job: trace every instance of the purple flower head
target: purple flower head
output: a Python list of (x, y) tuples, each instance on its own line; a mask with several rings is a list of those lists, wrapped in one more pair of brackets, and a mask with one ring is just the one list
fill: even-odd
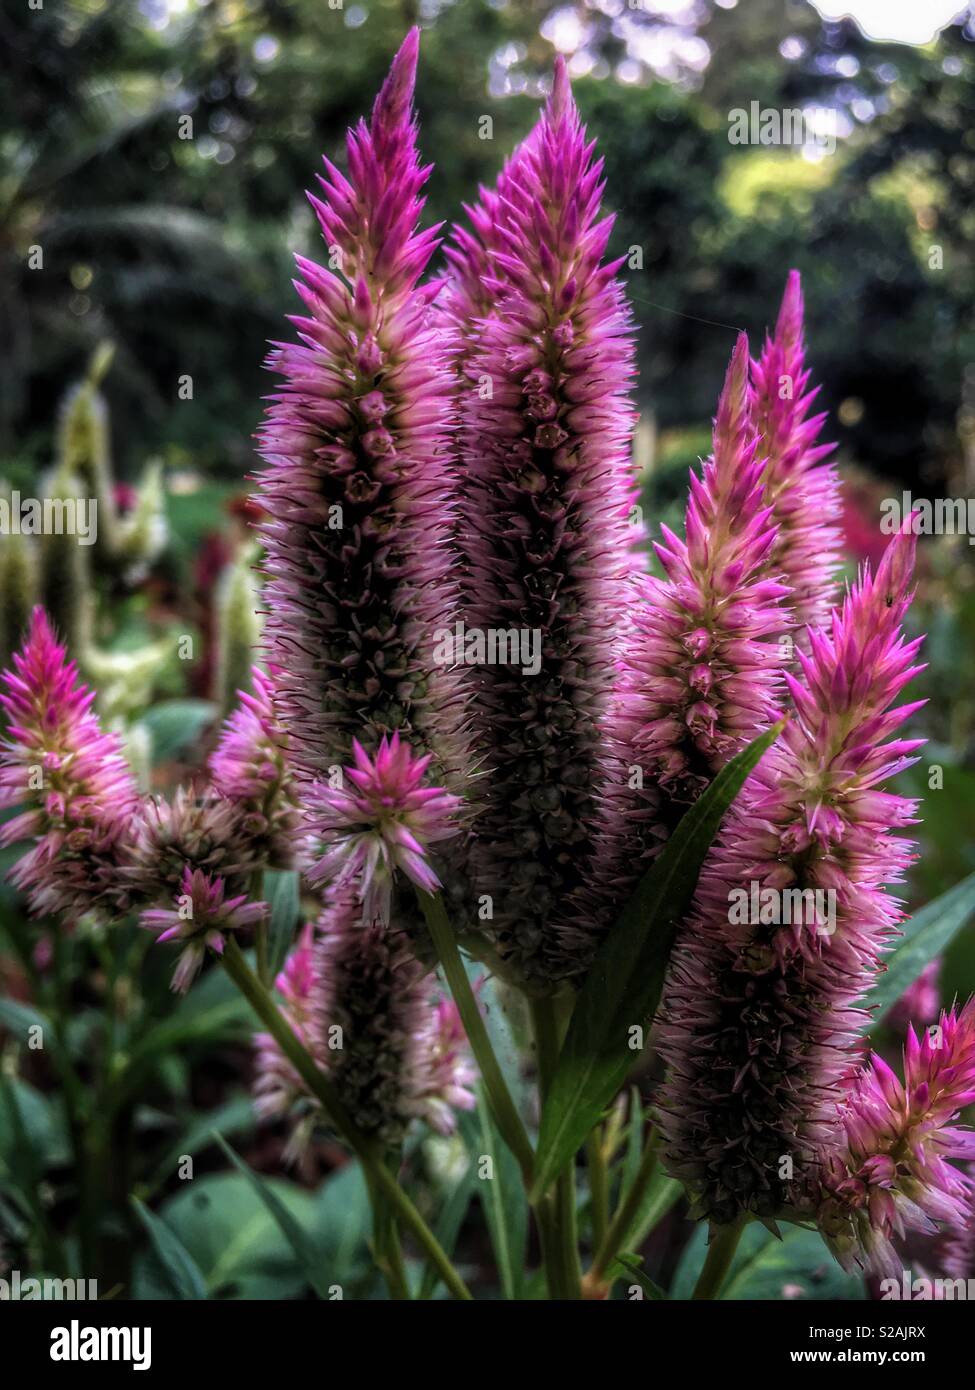
[[(306, 933), (278, 981), (287, 1018), (336, 1088), (342, 1104), (362, 1132), (384, 1144), (399, 1145), (413, 1119), (423, 1120), (441, 1133), (453, 1132), (455, 1110), (471, 1108), (472, 1065), (458, 1023), (446, 1005), (431, 1002), (431, 981), (401, 934), (388, 932), (376, 924), (362, 925), (353, 895), (340, 888), (322, 914), (315, 942)], [(323, 1119), (316, 1100), (308, 1094), (272, 1040), (263, 1035), (258, 1040), (258, 1102), (261, 1113), (270, 1118), (286, 1117), (296, 1126), (288, 1151), (294, 1156), (306, 1145), (315, 1124)]]
[(188, 866), (184, 870), (180, 894), (174, 907), (169, 909), (150, 909), (142, 912), (139, 925), (157, 933), (158, 942), (178, 941), (184, 945), (174, 972), (172, 989), (184, 994), (199, 971), (208, 947), (218, 954), (223, 954), (226, 934), (248, 928), (265, 918), (267, 908), (265, 903), (248, 901), (246, 893), (227, 899), (225, 881)]
[(266, 466), (257, 493), (270, 518), (261, 530), (266, 551), (267, 651), (277, 671), (275, 706), (288, 735), (288, 756), (300, 781), (315, 781), (349, 760), (354, 736), (373, 751), (384, 735), (399, 730), (415, 745), (434, 752), (447, 778), (462, 784), (466, 773), (465, 694), (460, 673), (433, 660), (436, 632), (452, 625), (457, 605), (448, 541), (454, 511), (447, 465), (452, 395), (449, 342), (429, 304), (435, 289), (416, 285), (436, 244), (435, 230), (416, 232), (428, 170), (420, 166), (411, 107), (419, 34), (413, 29), (400, 50), (373, 109), (371, 125), (359, 124), (347, 138), (348, 175), (327, 161), (320, 197), (311, 197), (329, 253), (329, 269), (298, 257), (305, 314), (293, 319), (299, 343), (277, 345), (269, 363), (285, 380), (273, 398), (260, 439)]
[(132, 864), (126, 871), (133, 895), (138, 899), (151, 903), (170, 899), (180, 891), (186, 870), (202, 870), (208, 877), (225, 879), (236, 887), (248, 876), (263, 867), (263, 860), (254, 857), (254, 847), (241, 832), (241, 818), (237, 804), (223, 796), (215, 795), (211, 787), (203, 785), (195, 787), (179, 787), (171, 802), (160, 796), (146, 798), (131, 856)]
[(383, 737), (374, 759), (353, 739), (355, 766), (344, 773), (352, 789), (318, 784), (310, 791), (306, 819), (316, 839), (325, 849), (307, 874), (311, 884), (356, 882), (363, 920), (388, 925), (395, 872), (400, 869), (412, 883), (432, 894), (441, 884), (428, 859), (428, 847), (458, 833), (456, 814), (461, 805), (460, 799), (442, 789), (423, 785), (431, 755), (417, 758), (396, 733), (390, 741)]
[(76, 664), (67, 660), (65, 648), (57, 642), (43, 609), (35, 608), (23, 650), (13, 657), (13, 669), (3, 674), (5, 689), (0, 701), (9, 721), (0, 756), (0, 808), (23, 808), (0, 829), (0, 844), (7, 846), (26, 839), (35, 842), (9, 873), (11, 881), (28, 895), (31, 911), (37, 914), (66, 913), (72, 920), (92, 911), (112, 915), (126, 906), (123, 868), (129, 856), (131, 838), (139, 818), (140, 800), (117, 736), (103, 733), (91, 708), (95, 694), (78, 681)]
[(773, 638), (790, 624), (781, 602), (789, 590), (767, 573), (777, 531), (763, 494), (764, 458), (759, 456), (748, 404), (748, 341), (741, 333), (731, 359), (715, 420), (713, 453), (699, 478), (692, 472), (685, 526), (686, 543), (663, 526), (664, 544), (654, 546), (668, 578), (650, 581), (649, 601), (639, 615), (631, 659), (634, 682), (641, 696), (643, 722), (634, 742), (645, 776), (656, 779), (669, 799), (682, 802), (694, 800), (725, 762), (773, 722), (781, 693), (783, 657)]
[(274, 710), (274, 679), (255, 667), (253, 671), (253, 694), (238, 691), (240, 706), (225, 723), (220, 740), (208, 763), (213, 789), (237, 810), (240, 823), (237, 834), (248, 842), (251, 855), (272, 867), (285, 868), (291, 865), (297, 816), (285, 754), (287, 738)]
[(767, 337), (760, 358), (752, 364), (752, 407), (755, 424), (760, 436), (759, 454), (766, 458), (763, 480), (766, 501), (772, 510), (776, 536), (770, 558), (770, 571), (783, 576), (791, 591), (790, 602), (801, 630), (806, 624), (825, 625), (836, 596), (836, 580), (841, 564), (841, 546), (839, 484), (835, 467), (828, 459), (835, 446), (817, 443), (826, 414), (808, 415), (820, 388), (810, 388), (810, 373), (804, 362), (803, 303), (799, 273), (790, 271), (773, 337)]
[[(261, 1033), (255, 1035), (255, 1109), (261, 1118), (267, 1120), (290, 1119), (293, 1129), (285, 1152), (286, 1162), (297, 1162), (306, 1150), (314, 1124), (314, 1113), (304, 1083), (271, 1034)], [(275, 982), (284, 1014), (299, 1040), (307, 1048), (312, 1049), (314, 1044), (313, 1013), (316, 978), (314, 925), (306, 924)]]
[[(704, 864), (690, 917), (682, 928), (670, 965), (658, 1033), (659, 1049), (670, 1070), (659, 1104), (667, 1169), (686, 1182), (700, 1213), (722, 1224), (747, 1211), (768, 1218), (809, 1206), (804, 1184), (837, 1125), (837, 1108), (865, 1017), (855, 1006), (874, 977), (903, 913), (887, 889), (901, 880), (912, 857), (912, 843), (895, 833), (913, 822), (916, 802), (883, 790), (884, 783), (911, 762), (920, 740), (891, 738), (918, 705), (893, 703), (915, 673), (918, 641), (905, 641), (899, 630), (909, 599), (915, 541), (907, 531), (893, 538), (875, 575), (863, 574), (832, 619), (831, 629), (813, 629), (797, 677), (787, 676), (797, 714), (745, 784)], [(795, 1177), (780, 1163), (784, 1154), (793, 1158)]]
[(478, 338), (465, 366), (470, 385), (461, 392), (460, 456), (470, 495), (464, 510), (463, 548), (469, 556), (464, 611), (467, 624), (481, 633), (512, 632), (536, 644), (538, 663), (479, 664), (475, 730), (485, 771), (473, 864), (476, 892), (492, 899), (491, 939), (514, 975), (542, 991), (575, 968), (587, 942), (559, 934), (552, 919), (556, 906), (574, 892), (593, 844), (597, 789), (619, 729), (613, 706), (622, 649), (639, 596), (631, 515), (636, 490), (627, 449), (634, 416), (627, 392), (633, 369), (631, 324), (614, 264), (603, 260), (613, 219), (600, 217), (601, 171), (572, 100), (564, 63), (559, 59), (551, 97), (539, 125), (505, 170), (503, 196), (492, 213), (487, 284), (498, 311), (473, 327)]
[(975, 1102), (975, 1002), (974, 998), (959, 1012), (942, 1012), (939, 1022), (918, 1036), (909, 1027), (904, 1054), (904, 1083), (877, 1054), (858, 1074), (840, 1113), (842, 1141), (823, 1154), (823, 1190), (817, 1218), (828, 1244), (844, 1268), (864, 1267), (870, 1272), (899, 1278), (903, 1262), (891, 1242), (911, 1231), (935, 1233), (940, 1222), (958, 1228), (971, 1218), (972, 1179), (946, 1160), (975, 1158), (975, 1133), (956, 1124), (961, 1109)]

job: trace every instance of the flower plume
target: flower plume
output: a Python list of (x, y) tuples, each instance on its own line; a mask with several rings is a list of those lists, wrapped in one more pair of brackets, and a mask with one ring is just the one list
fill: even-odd
[(601, 172), (573, 102), (563, 59), (557, 60), (553, 91), (539, 125), (507, 167), (488, 239), (489, 288), (497, 300), (497, 313), (476, 321), (461, 397), (460, 464), (469, 488), (462, 541), (469, 557), (464, 616), (480, 630), (528, 630), (537, 635), (542, 657), (537, 675), (503, 664), (479, 667), (474, 726), (485, 771), (473, 867), (477, 893), (492, 898), (491, 940), (513, 974), (540, 990), (577, 967), (553, 922), (554, 906), (580, 883), (580, 867), (591, 848), (595, 822), (595, 788), (603, 773), (604, 742), (617, 736), (611, 712), (621, 650), (639, 594), (633, 548), (637, 535), (630, 516), (635, 490), (627, 450), (634, 415), (626, 393), (632, 369), (632, 328), (614, 264), (603, 260), (613, 219), (600, 217)]
[(356, 881), (364, 922), (388, 925), (393, 884), (397, 869), (426, 893), (434, 893), (441, 883), (429, 861), (428, 847), (457, 833), (456, 815), (461, 800), (440, 788), (422, 785), (432, 757), (415, 758), (407, 744), (395, 733), (390, 741), (383, 737), (374, 759), (353, 739), (355, 766), (344, 771), (351, 788), (317, 784), (308, 795), (306, 819), (315, 839), (325, 849), (308, 871), (309, 883), (336, 885)]
[(124, 875), (142, 805), (116, 735), (103, 733), (91, 708), (95, 694), (78, 681), (77, 667), (56, 639), (44, 610), (36, 607), (22, 651), (13, 657), (13, 669), (3, 675), (5, 690), (0, 699), (9, 721), (0, 759), (0, 807), (23, 809), (0, 830), (2, 846), (30, 839), (34, 845), (11, 870), (10, 880), (27, 894), (33, 913), (65, 913), (73, 920), (92, 910), (110, 916), (124, 909), (127, 900)]
[[(920, 640), (905, 641), (899, 628), (909, 601), (915, 541), (906, 530), (892, 539), (875, 576), (864, 572), (827, 629), (813, 629), (797, 676), (786, 676), (797, 714), (749, 778), (705, 861), (690, 916), (681, 931), (670, 966), (658, 1032), (659, 1050), (671, 1070), (659, 1102), (666, 1166), (689, 1185), (698, 1212), (721, 1224), (748, 1212), (769, 1218), (808, 1208), (810, 1175), (835, 1132), (843, 1082), (852, 1067), (864, 1015), (855, 1007), (877, 972), (903, 911), (887, 889), (901, 880), (912, 857), (912, 843), (894, 832), (912, 823), (917, 803), (881, 788), (912, 760), (920, 740), (890, 738), (919, 705), (892, 703), (920, 668), (914, 662)], [(753, 900), (772, 892), (773, 910), (732, 910), (732, 903)], [(789, 1178), (783, 1155), (793, 1159), (796, 1178)]]

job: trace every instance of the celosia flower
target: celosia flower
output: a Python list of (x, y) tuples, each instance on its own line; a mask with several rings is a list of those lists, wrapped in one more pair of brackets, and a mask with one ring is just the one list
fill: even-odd
[(172, 989), (184, 993), (200, 969), (208, 947), (218, 955), (223, 953), (227, 934), (251, 927), (265, 918), (268, 906), (262, 902), (249, 902), (246, 893), (227, 899), (225, 880), (187, 866), (184, 870), (179, 896), (173, 908), (145, 910), (140, 917), (140, 925), (157, 933), (158, 942), (174, 940), (184, 943), (172, 980)]
[(767, 338), (760, 358), (752, 363), (753, 417), (760, 436), (758, 454), (766, 459), (763, 481), (766, 501), (771, 506), (776, 535), (770, 559), (771, 572), (783, 576), (791, 591), (790, 601), (801, 631), (807, 624), (825, 625), (835, 599), (842, 544), (838, 479), (834, 465), (826, 461), (835, 446), (816, 443), (827, 415), (823, 413), (806, 418), (820, 388), (809, 388), (810, 373), (804, 362), (803, 305), (799, 273), (793, 270), (789, 275), (773, 338)]
[[(256, 1050), (255, 1109), (264, 1120), (290, 1119), (292, 1130), (284, 1155), (286, 1162), (297, 1162), (307, 1149), (317, 1115), (302, 1080), (271, 1034), (258, 1033), (254, 1040)], [(304, 928), (275, 983), (282, 1000), (282, 1009), (298, 1039), (311, 1051), (314, 1046), (312, 1010), (314, 1005), (315, 963), (314, 924), (308, 923)]]
[(76, 663), (67, 661), (65, 648), (57, 642), (43, 609), (36, 608), (22, 653), (14, 656), (13, 669), (2, 676), (7, 690), (0, 699), (9, 721), (0, 759), (0, 807), (25, 807), (0, 829), (0, 845), (33, 839), (34, 847), (18, 861), (10, 874), (11, 882), (27, 893), (33, 913), (65, 913), (73, 919), (93, 910), (110, 915), (125, 908), (127, 898), (123, 873), (140, 813), (141, 802), (116, 735), (103, 733), (91, 708), (95, 695), (78, 681)]
[[(361, 1132), (391, 1146), (400, 1144), (412, 1119), (424, 1120), (441, 1133), (453, 1132), (453, 1110), (471, 1108), (472, 1067), (455, 1018), (444, 1004), (431, 1005), (431, 979), (413, 956), (404, 937), (373, 925), (361, 926), (353, 895), (341, 889), (323, 913), (314, 947), (304, 936), (281, 981), (285, 1015), (334, 1085), (343, 1106)], [(308, 1139), (314, 1122), (323, 1118), (314, 1097), (307, 1095), (272, 1039), (259, 1039), (257, 1089), (262, 1113), (269, 1118), (287, 1115), (299, 1125), (288, 1150), (293, 1154)]]
[(907, 643), (898, 630), (907, 607), (915, 541), (906, 533), (894, 537), (874, 578), (865, 573), (833, 616), (831, 630), (811, 629), (809, 655), (800, 654), (800, 679), (787, 675), (797, 714), (745, 784), (704, 864), (690, 917), (683, 926), (671, 962), (658, 1033), (659, 1049), (670, 1070), (659, 1104), (667, 1168), (687, 1184), (698, 1213), (725, 1224), (747, 1211), (769, 1219), (809, 1202), (803, 1185), (837, 1125), (837, 1107), (865, 1016), (855, 1007), (877, 971), (903, 912), (887, 887), (901, 880), (912, 855), (912, 843), (891, 833), (913, 822), (916, 802), (882, 790), (883, 784), (911, 762), (921, 740), (888, 740), (918, 705), (890, 706), (919, 668), (913, 665), (920, 639)]
[(270, 518), (261, 528), (267, 559), (265, 646), (279, 670), (276, 704), (289, 736), (289, 758), (301, 779), (326, 779), (330, 768), (348, 762), (353, 736), (373, 751), (383, 734), (399, 730), (415, 745), (434, 752), (448, 779), (465, 775), (465, 699), (460, 672), (434, 661), (437, 631), (451, 627), (457, 606), (448, 541), (452, 512), (448, 470), (451, 395), (450, 350), (440, 321), (429, 308), (437, 287), (416, 287), (436, 244), (435, 230), (415, 232), (428, 170), (420, 166), (411, 109), (419, 32), (413, 29), (404, 42), (373, 108), (371, 126), (361, 123), (347, 136), (348, 178), (327, 161), (322, 199), (312, 198), (335, 273), (299, 256), (302, 281), (296, 284), (308, 314), (294, 319), (301, 345), (278, 345), (269, 363), (286, 378), (270, 409), (260, 440), (266, 464), (257, 496)]
[(975, 1159), (975, 1133), (955, 1124), (963, 1107), (975, 1102), (975, 998), (961, 1012), (942, 1013), (939, 1021), (919, 1037), (909, 1027), (904, 1052), (904, 1084), (884, 1061), (875, 1054), (857, 1076), (850, 1095), (841, 1110), (842, 1144), (823, 1152), (822, 1196), (816, 1217), (829, 1246), (843, 1267), (899, 1278), (903, 1261), (895, 1252), (892, 1241), (913, 1231), (935, 1234), (941, 1221), (957, 1227), (971, 1219), (972, 1181), (947, 1159)]
[(763, 459), (758, 457), (748, 402), (748, 343), (743, 333), (735, 346), (718, 405), (711, 455), (699, 479), (693, 472), (686, 521), (686, 545), (664, 526), (665, 545), (656, 545), (667, 579), (647, 579), (647, 600), (636, 610), (634, 635), (625, 647), (623, 676), (614, 716), (618, 738), (607, 752), (605, 785), (599, 797), (595, 847), (582, 889), (573, 894), (565, 922), (558, 922), (559, 937), (584, 974), (602, 931), (612, 924), (652, 857), (686, 807), (703, 790), (726, 761), (774, 721), (782, 683), (783, 653), (773, 635), (786, 631), (791, 620), (781, 604), (788, 590), (767, 572), (775, 531), (762, 490)]
[(307, 876), (311, 884), (356, 882), (364, 921), (388, 924), (393, 883), (397, 869), (426, 893), (434, 893), (441, 883), (429, 861), (428, 847), (457, 834), (460, 799), (442, 789), (422, 785), (432, 756), (416, 757), (396, 733), (390, 741), (383, 737), (374, 759), (353, 739), (355, 766), (344, 771), (351, 788), (315, 784), (307, 798), (307, 823), (325, 852), (312, 864)]
[(639, 763), (673, 801), (692, 802), (725, 762), (773, 722), (781, 692), (783, 657), (777, 643), (767, 640), (790, 625), (781, 603), (789, 590), (768, 574), (769, 558), (777, 533), (763, 496), (762, 477), (766, 461), (756, 454), (757, 442), (748, 407), (748, 340), (740, 334), (731, 360), (715, 418), (712, 454), (699, 479), (692, 471), (683, 542), (664, 525), (665, 544), (654, 546), (668, 578), (650, 581), (649, 601), (639, 614), (630, 660), (641, 699), (643, 722), (635, 741)]
[(633, 509), (635, 485), (627, 448), (634, 416), (626, 393), (633, 370), (631, 322), (616, 275), (620, 262), (601, 264), (613, 219), (599, 220), (600, 171), (571, 97), (564, 62), (558, 59), (553, 91), (540, 124), (506, 170), (503, 206), (490, 237), (496, 312), (478, 325), (480, 337), (466, 367), (471, 384), (461, 397), (461, 470), (471, 494), (463, 512), (471, 533), (461, 538), (470, 557), (464, 621), (482, 633), (502, 630), (533, 643), (538, 662), (481, 666), (475, 724), (486, 770), (473, 860), (477, 894), (491, 896), (493, 919), (484, 925), (513, 974), (541, 990), (579, 965), (553, 924), (554, 909), (578, 886), (596, 822), (596, 791), (617, 730), (613, 704), (622, 647), (640, 591), (635, 576)]
[(272, 678), (255, 667), (252, 672), (253, 694), (239, 690), (239, 708), (227, 719), (219, 742), (209, 761), (210, 778), (215, 791), (237, 810), (240, 836), (247, 841), (249, 855), (275, 868), (288, 868), (292, 861), (297, 814), (291, 788), (292, 778), (286, 762), (287, 737), (274, 709), (274, 684)]
[(146, 798), (132, 855), (132, 865), (126, 872), (133, 895), (145, 902), (156, 902), (171, 898), (179, 891), (186, 869), (201, 870), (207, 875), (242, 884), (245, 877), (263, 868), (263, 861), (255, 856), (255, 849), (240, 832), (240, 818), (236, 804), (204, 785), (196, 787), (179, 787), (171, 802), (159, 796)]

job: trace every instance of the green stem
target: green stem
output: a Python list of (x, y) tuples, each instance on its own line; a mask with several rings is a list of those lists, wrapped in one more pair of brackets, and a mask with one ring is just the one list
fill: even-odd
[[(581, 1273), (579, 1264), (576, 1221), (575, 1180), (574, 1162), (558, 1176), (551, 1204), (548, 1250), (542, 1230), (544, 1199), (537, 1208), (551, 1296), (556, 1298), (577, 1299), (581, 1296)], [(557, 1065), (560, 1047), (559, 1021), (553, 999), (545, 998), (530, 1001), (535, 1038), (540, 1088), (543, 1101), (547, 1095)]]
[(471, 1048), (480, 1070), (490, 1108), (503, 1138), (519, 1163), (526, 1189), (531, 1185), (534, 1161), (532, 1146), (506, 1083), (488, 1034), (441, 898), (418, 890), (417, 894), (436, 951), (465, 1029)]
[(370, 1175), (366, 1179), (374, 1215), (374, 1238), (376, 1262), (386, 1281), (392, 1299), (396, 1301), (409, 1301), (410, 1295), (394, 1213), (385, 1196), (379, 1192)]
[(600, 1125), (587, 1139), (586, 1148), (591, 1210), (591, 1225), (593, 1248), (598, 1251), (606, 1240), (609, 1218), (609, 1202), (608, 1177), (605, 1151), (603, 1145), (602, 1127)]
[(712, 1226), (707, 1254), (703, 1267), (692, 1295), (692, 1300), (712, 1300), (718, 1297), (734, 1255), (745, 1224), (739, 1221), (731, 1225), (720, 1227)]
[(222, 957), (225, 969), (307, 1086), (321, 1103), (329, 1119), (359, 1158), (369, 1185), (375, 1187), (389, 1203), (404, 1228), (410, 1232), (436, 1268), (450, 1293), (459, 1300), (470, 1300), (471, 1295), (439, 1243), (408, 1196), (384, 1165), (380, 1148), (356, 1127), (341, 1102), (330, 1080), (318, 1067), (276, 1005), (272, 997), (248, 965), (236, 941), (229, 938)]
[(645, 1148), (634, 1180), (617, 1210), (604, 1239), (599, 1246), (590, 1273), (590, 1278), (598, 1282), (604, 1278), (607, 1270), (621, 1247), (637, 1214), (644, 1194), (657, 1166), (657, 1152), (652, 1136)]

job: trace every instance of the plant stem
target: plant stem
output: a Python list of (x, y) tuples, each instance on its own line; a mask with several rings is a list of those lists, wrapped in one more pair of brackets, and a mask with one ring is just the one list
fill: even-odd
[(532, 1147), (497, 1060), (441, 898), (418, 890), (417, 894), (432, 940), (465, 1029), (473, 1053), (479, 1067), (489, 1105), (501, 1135), (519, 1163), (526, 1189), (531, 1185), (534, 1160)]
[(367, 1184), (373, 1209), (375, 1254), (376, 1262), (386, 1281), (392, 1299), (396, 1301), (408, 1301), (410, 1296), (395, 1217), (388, 1200), (377, 1189), (371, 1177), (367, 1174)]
[[(547, 1214), (550, 1219), (549, 1238), (550, 1251), (546, 1254), (546, 1243), (542, 1224), (546, 1218), (545, 1198), (536, 1206), (551, 1296), (577, 1300), (581, 1295), (581, 1276), (577, 1245), (574, 1165), (570, 1165), (557, 1179)], [(544, 1103), (557, 1064), (560, 1046), (559, 1023), (554, 1002), (550, 997), (530, 1001), (535, 1038), (541, 1095)]]
[(718, 1297), (737, 1247), (744, 1226), (743, 1222), (738, 1221), (731, 1225), (720, 1227), (711, 1226), (710, 1240), (705, 1261), (692, 1296), (692, 1300), (712, 1300)]
[(389, 1203), (404, 1227), (411, 1232), (440, 1275), (451, 1294), (459, 1300), (470, 1300), (471, 1295), (439, 1243), (406, 1193), (382, 1162), (381, 1151), (374, 1141), (359, 1131), (341, 1103), (330, 1080), (318, 1067), (274, 1002), (273, 998), (248, 965), (236, 941), (230, 937), (221, 958), (225, 969), (307, 1086), (321, 1103), (330, 1121), (353, 1150), (362, 1164), (368, 1183), (376, 1188)]
[(621, 1247), (636, 1216), (643, 1196), (657, 1166), (657, 1154), (652, 1136), (645, 1148), (634, 1180), (614, 1215), (605, 1238), (598, 1247), (589, 1276), (594, 1281), (601, 1281), (615, 1256)]
[[(256, 969), (258, 978), (264, 986), (269, 988), (271, 984), (268, 945), (269, 928), (266, 916), (256, 924), (254, 936)], [(254, 902), (261, 900), (263, 889), (263, 875), (259, 870), (250, 876), (249, 895)]]
[(590, 1195), (592, 1240), (594, 1249), (600, 1249), (606, 1237), (609, 1218), (609, 1205), (608, 1178), (605, 1151), (603, 1145), (602, 1127), (600, 1125), (586, 1140), (587, 1165)]

